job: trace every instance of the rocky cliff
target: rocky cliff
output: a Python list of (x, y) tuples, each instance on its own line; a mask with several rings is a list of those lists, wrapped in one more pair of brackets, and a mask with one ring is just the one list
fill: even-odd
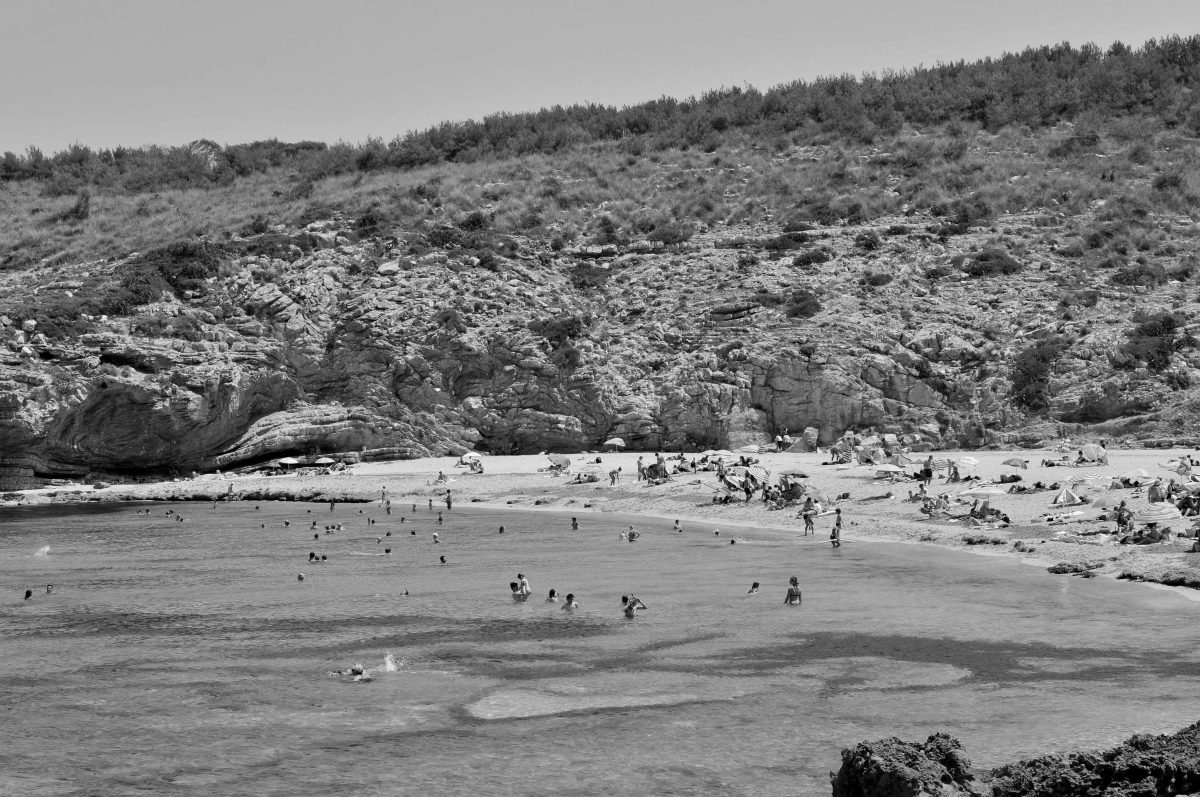
[(987, 771), (974, 771), (957, 741), (941, 733), (920, 744), (891, 739), (862, 743), (844, 751), (842, 767), (832, 777), (833, 797), (905, 797), (962, 795), (1000, 797), (1121, 797), (1137, 795), (1191, 795), (1200, 791), (1200, 722), (1171, 735), (1136, 735), (1108, 751), (1050, 755), (1009, 764)]
[[(561, 248), (542, 240), (512, 238), (503, 253), (482, 258), (459, 247), (369, 236), (339, 218), (214, 243), (202, 278), (173, 283), (120, 313), (72, 319), (69, 332), (53, 313), (84, 294), (127, 282), (147, 261), (145, 255), (0, 273), (9, 300), (0, 316), (0, 488), (27, 487), (46, 477), (178, 472), (240, 467), (284, 455), (422, 456), (478, 449), (500, 452), (588, 450), (612, 435), (644, 449), (730, 447), (766, 442), (783, 429), (825, 445), (849, 428), (897, 433), (916, 445), (976, 445), (1053, 437), (1063, 420), (1109, 422), (1102, 434), (1187, 434), (1195, 402), (1190, 388), (1200, 357), (1186, 345), (1171, 350), (1169, 367), (1152, 370), (1119, 360), (1134, 309), (1186, 310), (1196, 303), (1181, 284), (1091, 290), (1086, 309), (1063, 305), (1063, 296), (1082, 287), (1059, 238), (1043, 233), (1039, 215), (1029, 213), (948, 239), (927, 233), (911, 218), (812, 228), (799, 235), (801, 258), (773, 247), (782, 232), (774, 223), (705, 229), (683, 244)], [(1015, 401), (1013, 364), (1020, 351), (1050, 335), (1060, 344), (1045, 380), (1049, 406), (1037, 414)], [(1021, 263), (1020, 273), (973, 274), (971, 260), (1001, 245)]]

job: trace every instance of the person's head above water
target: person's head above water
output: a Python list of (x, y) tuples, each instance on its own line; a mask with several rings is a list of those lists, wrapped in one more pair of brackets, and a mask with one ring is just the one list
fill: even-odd
[(556, 597), (557, 594), (555, 589), (551, 588), (548, 593), (548, 597)]

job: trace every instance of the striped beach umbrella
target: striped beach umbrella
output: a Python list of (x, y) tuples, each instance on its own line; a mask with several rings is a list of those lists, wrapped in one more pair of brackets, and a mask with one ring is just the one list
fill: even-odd
[(1181, 514), (1175, 506), (1168, 503), (1156, 503), (1143, 508), (1134, 513), (1133, 518), (1134, 522), (1147, 524), (1167, 522), (1181, 518)]

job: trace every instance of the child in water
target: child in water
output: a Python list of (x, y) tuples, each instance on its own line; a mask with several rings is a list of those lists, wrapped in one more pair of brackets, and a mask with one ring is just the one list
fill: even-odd
[(575, 597), (574, 593), (567, 593), (566, 602), (562, 608), (563, 611), (572, 612), (578, 608), (579, 608), (579, 604), (575, 601)]

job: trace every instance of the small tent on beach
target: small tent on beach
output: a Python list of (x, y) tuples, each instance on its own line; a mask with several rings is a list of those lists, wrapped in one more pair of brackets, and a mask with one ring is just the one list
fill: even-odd
[(1067, 506), (1086, 503), (1086, 500), (1079, 495), (1069, 486), (1064, 486), (1055, 496), (1050, 503), (1053, 505), (1058, 505)]

